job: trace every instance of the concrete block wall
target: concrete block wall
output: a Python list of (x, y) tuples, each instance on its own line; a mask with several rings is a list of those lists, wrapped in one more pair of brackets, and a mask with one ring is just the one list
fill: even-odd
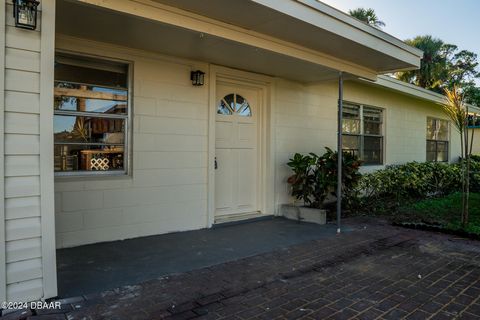
[[(275, 107), (272, 115), (275, 120), (275, 175), (276, 205), (293, 202), (290, 196), (290, 188), (287, 183), (287, 179), (292, 173), (286, 163), (296, 152), (303, 153), (315, 152), (320, 155), (325, 151), (324, 147), (329, 147), (336, 150), (337, 132), (337, 119), (338, 81), (333, 81), (312, 85), (306, 85), (279, 79), (276, 83)], [(421, 162), (426, 160), (426, 125), (427, 117), (433, 117), (447, 119), (440, 106), (435, 103), (425, 101), (392, 91), (358, 82), (346, 81), (344, 87), (344, 100), (367, 105), (375, 106), (384, 109), (384, 166), (363, 166), (361, 172), (367, 172), (383, 168), (386, 165), (417, 161)], [(460, 147), (458, 134), (452, 126), (450, 132), (450, 161), (456, 161), (460, 154)]]
[[(84, 40), (75, 39), (59, 35), (57, 39), (57, 48), (81, 52), (133, 62), (133, 140), (132, 169), (129, 176), (122, 177), (74, 178), (58, 178), (55, 183), (57, 247), (67, 247), (90, 243), (202, 228), (207, 227), (207, 159), (209, 83), (202, 87), (192, 87), (188, 73), (194, 68), (208, 70), (208, 65)], [(275, 78), (273, 85), (275, 91), (271, 113), (273, 129), (273, 158), (275, 169), (275, 204), (290, 203), (291, 199), (286, 181), (291, 172), (286, 164), (293, 153), (324, 152), (326, 147), (336, 149), (338, 83), (334, 80), (312, 85), (308, 85)], [(439, 106), (435, 104), (362, 83), (346, 81), (344, 96), (345, 100), (384, 108), (385, 165), (413, 161), (424, 161), (426, 156), (426, 120), (428, 116), (445, 118)], [(452, 161), (458, 157), (460, 147), (452, 134), (450, 152)], [(375, 170), (384, 166), (365, 166), (362, 171)]]
[(75, 246), (90, 243), (115, 240), (202, 228), (207, 227), (207, 138), (208, 116), (208, 85), (201, 87), (192, 86), (189, 75), (192, 68), (207, 70), (208, 65), (152, 55), (106, 45), (102, 47), (90, 42), (59, 37), (56, 42), (58, 48), (98, 55), (132, 62), (133, 68), (133, 131), (130, 146), (133, 150), (129, 176), (117, 177), (77, 178), (67, 177), (57, 178), (55, 183), (56, 215), (56, 239), (58, 248)]

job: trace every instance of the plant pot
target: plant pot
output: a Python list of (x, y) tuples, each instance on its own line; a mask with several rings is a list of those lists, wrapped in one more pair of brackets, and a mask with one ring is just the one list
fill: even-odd
[(288, 204), (281, 205), (280, 211), (283, 216), (288, 219), (319, 224), (326, 225), (326, 210), (322, 209), (311, 208), (302, 206), (296, 206)]

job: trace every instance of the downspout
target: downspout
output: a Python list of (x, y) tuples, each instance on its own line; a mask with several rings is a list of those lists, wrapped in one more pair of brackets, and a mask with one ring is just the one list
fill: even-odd
[(341, 221), (342, 199), (342, 160), (343, 156), (342, 147), (342, 137), (343, 109), (343, 74), (340, 70), (339, 75), (339, 87), (338, 110), (338, 117), (337, 146), (337, 150), (338, 154), (337, 161), (337, 205), (336, 211), (337, 215), (337, 234), (340, 234), (341, 230)]

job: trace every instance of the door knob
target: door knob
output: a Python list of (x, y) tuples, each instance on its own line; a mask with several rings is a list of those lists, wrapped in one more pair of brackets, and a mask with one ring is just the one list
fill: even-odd
[(215, 170), (219, 168), (218, 167), (217, 159), (215, 156), (214, 163), (214, 168)]

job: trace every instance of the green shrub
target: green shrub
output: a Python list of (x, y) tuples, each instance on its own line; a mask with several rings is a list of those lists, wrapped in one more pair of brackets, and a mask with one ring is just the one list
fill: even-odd
[(471, 160), (478, 162), (480, 162), (480, 155), (471, 155)]
[(480, 156), (476, 156), (479, 158), (475, 158), (474, 159), (472, 155), (472, 160), (470, 166), (470, 191), (480, 193)]
[[(294, 174), (288, 178), (288, 182), (292, 187), (292, 195), (298, 200), (303, 201), (306, 206), (316, 208), (321, 208), (326, 198), (331, 195), (336, 196), (337, 180), (337, 165), (338, 153), (326, 147), (326, 152), (321, 156), (311, 153), (307, 155), (296, 154), (287, 164), (293, 170)], [(348, 153), (344, 153), (342, 167), (342, 184), (343, 198), (347, 204), (354, 201), (356, 197), (357, 184), (361, 176), (358, 171), (361, 163), (356, 157)]]
[(446, 195), (461, 190), (461, 172), (459, 164), (453, 164), (429, 162), (422, 163), (414, 162), (405, 164), (388, 166), (384, 169), (363, 175), (358, 185), (358, 189), (362, 196), (359, 202), (360, 209), (371, 212), (374, 211), (385, 213), (389, 210), (393, 210), (402, 202), (418, 199), (423, 199), (428, 197)]

